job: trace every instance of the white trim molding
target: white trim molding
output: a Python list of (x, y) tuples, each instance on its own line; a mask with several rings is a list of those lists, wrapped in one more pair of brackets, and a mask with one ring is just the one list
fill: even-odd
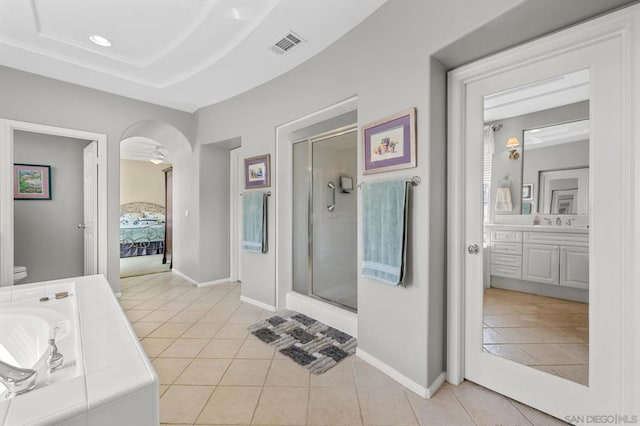
[[(630, 415), (640, 415), (640, 340), (637, 333), (640, 328), (640, 273), (638, 269), (640, 230), (640, 151), (638, 144), (640, 133), (636, 118), (640, 110), (640, 5), (636, 4), (609, 14), (463, 66), (449, 73), (448, 114), (448, 180), (447, 207), (449, 212), (447, 246), (447, 381), (459, 385), (471, 370), (499, 390), (509, 388), (511, 397), (526, 402), (533, 395), (530, 405), (556, 415), (574, 409), (576, 414), (592, 414), (587, 410), (614, 411)], [(467, 197), (481, 197), (465, 187), (470, 159), (476, 158), (467, 148), (479, 127), (480, 139), (482, 131), (482, 105), (484, 96), (533, 81), (547, 78), (553, 73), (565, 73), (578, 66), (591, 72), (590, 91), (591, 143), (590, 199), (599, 201), (591, 207), (590, 252), (594, 257), (590, 265), (590, 276), (599, 282), (590, 289), (590, 349), (589, 386), (574, 386), (571, 382), (512, 363), (505, 366), (503, 377), (494, 374), (499, 358), (477, 352), (465, 361), (465, 323), (482, 308), (464, 299), (466, 294), (475, 301), (477, 286), (464, 286), (475, 262), (467, 260), (466, 245), (474, 243), (479, 223), (474, 215), (475, 205)], [(518, 386), (512, 383), (511, 377), (518, 377)], [(565, 391), (571, 388), (571, 401)], [(492, 368), (478, 369), (490, 363)]]
[(98, 193), (97, 202), (98, 222), (98, 234), (97, 273), (107, 275), (107, 269), (107, 169), (107, 136), (104, 134), (35, 123), (4, 119), (0, 119), (0, 233), (3, 237), (0, 241), (0, 286), (8, 286), (13, 284), (14, 241), (13, 164), (13, 154), (14, 132), (21, 131), (67, 137), (89, 141), (96, 141), (98, 145)]
[(245, 296), (240, 296), (240, 300), (243, 302), (250, 304), (265, 310), (272, 312), (276, 312), (276, 307), (259, 301)]
[(286, 308), (297, 311), (353, 336), (357, 338), (357, 322), (358, 318), (356, 313), (351, 312), (320, 300), (294, 292), (289, 292), (286, 296)]
[(233, 282), (230, 277), (226, 278), (204, 282), (198, 282), (194, 285), (199, 288), (218, 285), (220, 284)]
[(198, 282), (189, 276), (182, 272), (174, 268), (172, 268), (171, 271), (189, 282), (193, 285), (196, 286), (198, 285)]
[(399, 372), (392, 367), (380, 360), (374, 357), (360, 348), (357, 348), (356, 355), (397, 382), (418, 395), (424, 398), (431, 398), (445, 381), (445, 372), (441, 373), (428, 388), (421, 385)]

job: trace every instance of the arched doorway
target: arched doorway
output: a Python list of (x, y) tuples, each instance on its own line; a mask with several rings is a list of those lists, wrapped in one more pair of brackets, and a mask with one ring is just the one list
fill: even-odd
[(171, 269), (175, 261), (174, 253), (179, 250), (180, 233), (184, 225), (174, 213), (182, 202), (179, 195), (175, 197), (174, 185), (188, 177), (188, 166), (185, 162), (190, 158), (191, 147), (185, 136), (174, 127), (166, 123), (152, 120), (146, 120), (134, 124), (125, 131), (120, 142), (120, 274), (121, 278), (167, 271)]

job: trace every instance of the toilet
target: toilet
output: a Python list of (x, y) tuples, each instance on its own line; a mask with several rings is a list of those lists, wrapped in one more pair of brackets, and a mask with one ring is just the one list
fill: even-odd
[(13, 283), (15, 284), (19, 282), (21, 280), (27, 277), (27, 268), (24, 266), (14, 266), (13, 271)]

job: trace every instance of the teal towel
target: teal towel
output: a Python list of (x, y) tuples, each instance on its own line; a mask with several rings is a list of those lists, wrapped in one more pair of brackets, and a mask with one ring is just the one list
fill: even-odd
[(258, 253), (266, 253), (268, 248), (267, 243), (268, 239), (267, 226), (267, 209), (268, 205), (266, 193), (258, 192), (250, 192), (243, 195), (243, 234), (242, 249), (246, 251)]
[(364, 184), (362, 189), (363, 197), (363, 275), (391, 285), (403, 284), (405, 272), (408, 198), (410, 182), (402, 180)]

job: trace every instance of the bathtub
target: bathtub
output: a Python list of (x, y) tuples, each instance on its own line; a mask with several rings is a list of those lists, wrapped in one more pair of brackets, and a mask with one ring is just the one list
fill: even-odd
[[(92, 425), (155, 425), (159, 424), (158, 405), (158, 378), (105, 278), (99, 275), (0, 288), (0, 360), (18, 367), (35, 369), (38, 373), (35, 389), (8, 399), (6, 388), (0, 384), (0, 425), (38, 425), (61, 424), (67, 426)], [(60, 353), (64, 354), (64, 366), (60, 369), (47, 374), (43, 364), (52, 330), (56, 330), (56, 344)], [(55, 293), (68, 292), (70, 296), (55, 300)]]

